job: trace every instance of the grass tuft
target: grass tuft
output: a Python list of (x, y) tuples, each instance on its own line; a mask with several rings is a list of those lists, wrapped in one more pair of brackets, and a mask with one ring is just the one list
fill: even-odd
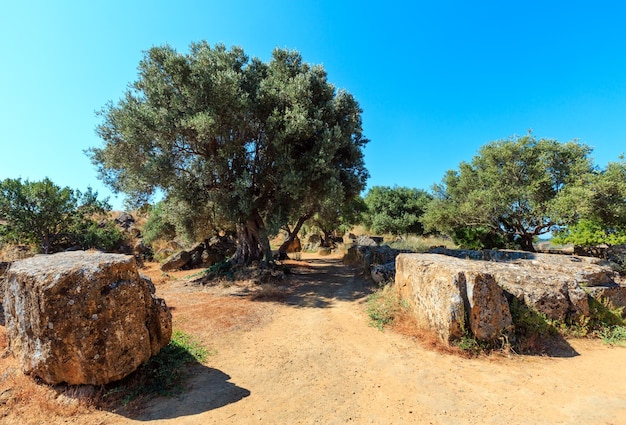
[(393, 291), (389, 285), (381, 290), (370, 295), (367, 300), (367, 310), (370, 320), (370, 325), (382, 331), (387, 326), (393, 324), (395, 318), (402, 309), (403, 306), (398, 296)]

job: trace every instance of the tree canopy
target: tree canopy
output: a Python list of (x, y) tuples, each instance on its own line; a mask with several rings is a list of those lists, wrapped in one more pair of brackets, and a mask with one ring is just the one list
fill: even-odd
[(626, 162), (622, 156), (618, 162), (610, 162), (605, 169), (596, 171), (590, 176), (582, 194), (584, 201), (580, 203), (579, 213), (580, 219), (571, 225), (558, 230), (554, 242), (563, 244), (570, 243), (580, 246), (617, 245), (626, 243)]
[(159, 189), (164, 193), (166, 201), (204, 210), (209, 206), (216, 221), (236, 223), (239, 247), (232, 261), (242, 263), (271, 257), (268, 235), (295, 217), (313, 212), (322, 201), (331, 198), (341, 203), (360, 193), (367, 177), (362, 150), (367, 141), (362, 135), (361, 110), (352, 95), (331, 85), (322, 66), (306, 64), (298, 52), (276, 49), (268, 63), (246, 56), (240, 47), (227, 49), (221, 43), (212, 47), (205, 41), (191, 44), (189, 54), (180, 53), (168, 46), (154, 47), (147, 51), (139, 65), (139, 76), (118, 103), (109, 103), (102, 111), (103, 123), (96, 128), (105, 145), (88, 151), (102, 179), (115, 190), (123, 192), (138, 203), (146, 201)]
[(462, 162), (457, 170), (451, 170), (446, 173), (441, 184), (433, 186), (435, 199), (427, 208), (423, 221), (427, 229), (436, 230), (452, 235), (468, 229), (479, 229), (482, 236), (491, 234), (488, 240), (498, 239), (518, 243), (523, 250), (533, 251), (533, 238), (574, 222), (580, 217), (581, 200), (585, 199), (586, 183), (594, 170), (590, 158), (591, 148), (574, 141), (563, 143), (550, 139), (537, 139), (529, 134), (523, 137), (492, 142), (482, 147), (470, 163)]
[(374, 186), (369, 190), (364, 199), (367, 209), (364, 215), (364, 224), (370, 229), (377, 233), (390, 233), (395, 235), (410, 234), (422, 235), (424, 231), (420, 218), (424, 214), (427, 204), (432, 200), (432, 196), (423, 190), (414, 188)]
[(39, 182), (22, 181), (21, 179), (6, 179), (0, 183), (0, 219), (6, 221), (5, 225), (0, 224), (0, 239), (11, 242), (37, 244), (40, 250), (46, 254), (73, 245), (77, 245), (84, 249), (91, 248), (111, 249), (122, 241), (121, 233), (111, 225), (99, 225), (93, 218), (99, 214), (103, 214), (110, 209), (108, 202), (97, 200), (97, 194), (89, 188), (85, 193), (65, 187), (61, 188), (47, 178)]

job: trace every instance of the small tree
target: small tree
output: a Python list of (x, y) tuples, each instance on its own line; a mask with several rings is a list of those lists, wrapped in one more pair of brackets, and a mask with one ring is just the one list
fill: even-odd
[(433, 197), (423, 190), (419, 189), (403, 187), (393, 187), (373, 186), (364, 198), (367, 209), (364, 215), (364, 224), (370, 229), (377, 233), (390, 233), (394, 235), (411, 234), (421, 235), (425, 232), (420, 220), (427, 206)]
[(428, 230), (436, 230), (451, 235), (463, 228), (480, 228), (488, 234), (500, 235), (508, 243), (515, 241), (526, 251), (534, 251), (533, 240), (536, 236), (544, 234), (576, 221), (580, 214), (580, 207), (585, 195), (585, 186), (593, 170), (589, 155), (592, 148), (576, 142), (560, 143), (555, 140), (545, 139), (537, 140), (530, 134), (523, 137), (493, 142), (482, 147), (470, 163), (462, 162), (458, 171), (448, 171), (441, 184), (434, 186), (435, 199), (428, 206), (422, 221)]
[(96, 193), (89, 188), (85, 194), (67, 187), (61, 188), (47, 178), (39, 182), (22, 181), (21, 179), (6, 179), (0, 183), (0, 218), (6, 221), (1, 233), (5, 240), (22, 243), (36, 243), (44, 254), (50, 253), (63, 246), (77, 244), (84, 248), (111, 248), (120, 243), (121, 233), (110, 226), (99, 226), (93, 219), (94, 215), (106, 213), (110, 208), (106, 201), (98, 201)]

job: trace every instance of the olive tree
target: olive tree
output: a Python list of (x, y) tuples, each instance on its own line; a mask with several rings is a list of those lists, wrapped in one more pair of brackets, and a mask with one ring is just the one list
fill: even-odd
[(121, 233), (110, 224), (99, 225), (93, 218), (104, 214), (111, 208), (106, 201), (99, 201), (96, 193), (89, 188), (85, 193), (67, 187), (61, 188), (47, 178), (33, 182), (26, 180), (8, 178), (0, 182), (0, 218), (5, 224), (0, 223), (0, 238), (10, 242), (36, 244), (42, 252), (47, 254), (70, 245), (77, 245), (83, 248), (94, 248), (111, 249), (123, 241)]
[(394, 235), (411, 234), (421, 235), (425, 232), (420, 220), (432, 196), (423, 190), (405, 187), (397, 187), (374, 186), (369, 190), (364, 199), (367, 209), (364, 215), (364, 224), (370, 229), (378, 233), (390, 233)]
[[(585, 199), (586, 183), (594, 169), (590, 158), (591, 148), (574, 141), (563, 143), (550, 139), (537, 139), (529, 134), (523, 137), (497, 141), (484, 145), (470, 163), (462, 162), (457, 170), (451, 170), (446, 173), (441, 184), (433, 186), (434, 199), (428, 206), (422, 220), (427, 229), (440, 231), (451, 235), (464, 229), (480, 229), (481, 234), (500, 235), (502, 240), (516, 242), (523, 250), (534, 251), (533, 240), (536, 236), (544, 234), (576, 221), (580, 216), (581, 201)], [(490, 240), (498, 239), (490, 236)]]
[(619, 245), (626, 243), (626, 162), (622, 156), (619, 161), (609, 163), (605, 169), (598, 170), (589, 176), (589, 182), (583, 189), (579, 210), (580, 214), (580, 219), (574, 223), (555, 232), (554, 243), (571, 243), (578, 246)]
[(103, 180), (116, 191), (126, 193), (132, 201), (145, 202), (157, 191), (193, 207), (213, 205), (220, 221), (227, 221), (236, 224), (238, 239), (237, 250), (231, 261), (245, 263), (264, 258), (271, 262), (269, 235), (291, 219), (304, 204), (316, 206), (316, 199), (325, 199), (332, 193), (340, 193), (338, 203), (362, 189), (367, 177), (362, 150), (367, 141), (362, 135), (361, 110), (353, 96), (329, 83), (323, 66), (306, 64), (298, 52), (276, 49), (267, 63), (255, 58), (250, 59), (239, 46), (227, 49), (221, 43), (212, 47), (206, 42), (192, 43), (188, 53), (180, 53), (168, 46), (154, 47), (146, 52), (138, 67), (139, 75), (120, 101), (106, 105), (101, 112), (103, 121), (96, 129), (104, 144), (88, 151)]

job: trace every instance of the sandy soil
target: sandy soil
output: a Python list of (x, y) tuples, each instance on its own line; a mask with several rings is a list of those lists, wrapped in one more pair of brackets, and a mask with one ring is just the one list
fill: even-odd
[[(216, 352), (204, 365), (194, 365), (188, 391), (176, 398), (156, 398), (138, 412), (108, 412), (89, 410), (65, 419), (60, 423), (112, 424), (257, 424), (341, 424), (626, 424), (626, 348), (610, 348), (598, 341), (569, 340), (574, 355), (566, 357), (528, 356), (494, 356), (468, 359), (427, 349), (419, 340), (387, 330), (382, 332), (368, 325), (364, 302), (371, 289), (354, 269), (343, 266), (339, 258), (304, 257), (281, 289), (290, 294), (283, 302), (253, 301), (250, 295), (255, 289), (244, 285), (204, 287), (150, 269), (159, 294), (173, 310), (174, 326), (192, 334)], [(0, 421), (24, 424), (30, 421), (9, 414)]]

